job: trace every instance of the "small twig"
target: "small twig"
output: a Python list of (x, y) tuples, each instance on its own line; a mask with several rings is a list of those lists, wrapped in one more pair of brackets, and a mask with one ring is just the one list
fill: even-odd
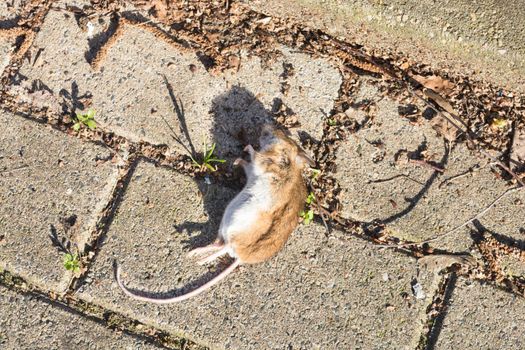
[(399, 174), (388, 178), (373, 180), (368, 180), (367, 183), (379, 183), (391, 181), (395, 179), (400, 177), (404, 177), (420, 185), (424, 185), (424, 183), (412, 178), (406, 174)]
[(481, 165), (477, 164), (468, 169), (464, 172), (449, 177), (443, 180), (438, 186), (438, 188), (440, 188), (444, 185), (449, 183), (456, 179), (461, 178), (468, 175), (471, 175), (475, 169), (480, 168), (480, 166)]
[(340, 225), (342, 226), (346, 226), (346, 223), (340, 219), (337, 215), (331, 215), (331, 213), (326, 209), (320, 205), (319, 204), (318, 208), (320, 212), (325, 213), (323, 214), (328, 216), (327, 217), (335, 221)]
[(406, 85), (407, 89), (411, 95), (417, 98), (425, 104), (425, 105), (444, 118), (452, 125), (461, 133), (465, 133), (468, 139), (472, 140), (471, 139), (468, 127), (466, 132), (462, 128), (458, 126), (455, 122), (458, 118), (454, 116), (454, 121), (448, 116), (429, 102), (429, 101), (415, 92), (407, 83), (403, 82)]
[(521, 178), (516, 174), (508, 167), (500, 161), (500, 160), (486, 152), (486, 151), (479, 149), (478, 151), (483, 155), (489, 158), (495, 162), (495, 163), (514, 177), (519, 184), (524, 188), (525, 184)]
[(442, 173), (444, 172), (444, 169), (434, 165), (424, 160), (416, 159), (409, 159), (409, 162), (416, 164), (425, 166), (431, 168), (436, 171)]
[(492, 208), (497, 203), (507, 195), (515, 191), (520, 190), (524, 188), (523, 186), (517, 186), (506, 190), (506, 191), (501, 194), (486, 207), (484, 209), (468, 220), (452, 229), (443, 234), (438, 235), (429, 239), (423, 241), (417, 242), (400, 244), (396, 245), (373, 245), (379, 247), (384, 247), (395, 248), (411, 246), (424, 244), (432, 242), (443, 238), (455, 232), (461, 228), (467, 225), (480, 218)]

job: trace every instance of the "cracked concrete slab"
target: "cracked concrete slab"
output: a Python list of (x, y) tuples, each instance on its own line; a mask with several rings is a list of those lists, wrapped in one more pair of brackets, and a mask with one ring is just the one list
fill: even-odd
[(156, 349), (160, 348), (139, 338), (108, 329), (101, 325), (66, 309), (62, 305), (49, 303), (33, 296), (18, 294), (0, 286), (0, 337), (0, 346), (5, 349), (64, 349), (74, 347), (81, 349)]
[(525, 302), (522, 297), (510, 294), (489, 285), (460, 279), (455, 287), (440, 334), (437, 340), (436, 349), (454, 349), (458, 348), (465, 349), (520, 349), (525, 347), (525, 340), (522, 332), (525, 327)]
[[(340, 183), (342, 190), (340, 197), (343, 206), (342, 216), (366, 222), (379, 220), (387, 225), (387, 232), (395, 236), (413, 241), (425, 240), (446, 232), (463, 223), (481, 211), (507, 189), (506, 183), (497, 178), (488, 164), (471, 153), (464, 144), (457, 144), (447, 150), (445, 142), (426, 120), (416, 126), (407, 119), (400, 116), (397, 110), (398, 103), (388, 98), (384, 98), (377, 103), (377, 110), (373, 119), (341, 145), (337, 152), (337, 171), (334, 176)], [(517, 233), (517, 228), (523, 224), (520, 215), (516, 215), (522, 208), (517, 200), (510, 199), (498, 206), (499, 211), (491, 211), (484, 218), (500, 215), (497, 222), (505, 221), (510, 231)], [(433, 242), (437, 247), (455, 250), (465, 250), (472, 242), (467, 231), (458, 231), (443, 240)], [(379, 94), (371, 82), (366, 82), (356, 95), (357, 99), (376, 101)], [(427, 160), (444, 169), (443, 174), (423, 164), (410, 161), (410, 152), (422, 152)], [(466, 176), (452, 178), (462, 174)]]
[[(233, 71), (212, 75), (206, 69), (196, 53), (172, 41), (168, 42), (157, 33), (129, 24), (122, 25), (113, 39), (114, 43), (104, 49), (98, 70), (91, 67), (86, 58), (89, 54), (88, 33), (80, 28), (72, 16), (51, 10), (33, 44), (33, 50), (43, 49), (39, 65), (24, 64), (19, 71), (31, 81), (39, 79), (57, 96), (63, 89), (70, 94), (76, 90), (78, 96), (91, 95), (90, 107), (95, 109), (102, 127), (135, 141), (144, 140), (156, 144), (167, 144), (176, 152), (184, 152), (183, 148), (172, 138), (174, 133), (187, 143), (181, 129), (185, 125), (197, 152), (202, 151), (203, 141), (216, 142), (219, 156), (230, 158), (238, 155), (242, 149), (238, 136), (244, 127), (249, 134), (260, 121), (271, 120), (271, 111), (282, 104), (297, 116), (300, 126), (291, 132), (306, 132), (316, 139), (322, 136), (321, 124), (323, 113), (328, 114), (337, 95), (342, 80), (338, 70), (328, 61), (292, 51), (284, 47), (276, 61), (268, 66), (258, 59), (241, 54), (238, 73)], [(173, 98), (183, 112), (184, 123), (180, 122), (176, 113)], [(97, 32), (111, 29), (108, 19)], [(285, 75), (285, 69), (294, 72)]]
[[(47, 289), (61, 291), (67, 286), (70, 275), (63, 267), (62, 256), (51, 243), (49, 236), (52, 224), (59, 234), (80, 245), (84, 244), (96, 224), (97, 216), (107, 203), (117, 179), (117, 167), (108, 161), (109, 153), (104, 147), (85, 143), (50, 128), (3, 111), (0, 115), (0, 122), (4, 129), (0, 141), (0, 203), (0, 267), (20, 276), (37, 285)], [(65, 227), (70, 227), (66, 233)]]
[(143, 162), (138, 165), (86, 281), (77, 293), (79, 297), (145, 322), (215, 348), (252, 349), (266, 348), (280, 349), (284, 347), (333, 349), (342, 348), (413, 349), (413, 330), (420, 325), (420, 316), (426, 308), (426, 301), (415, 299), (411, 290), (411, 280), (416, 274), (415, 259), (387, 250), (381, 250), (338, 232), (329, 238), (325, 237), (323, 227), (318, 225), (301, 226), (293, 235), (283, 251), (275, 258), (263, 264), (243, 267), (211, 290), (182, 303), (160, 306), (133, 301), (123, 294), (114, 280), (112, 268), (113, 258), (120, 262), (125, 282), (130, 288), (168, 295), (181, 292), (181, 288), (209, 272), (207, 268), (198, 266), (185, 256), (188, 249), (213, 241), (222, 210), (234, 193), (214, 184), (208, 185), (168, 170)]

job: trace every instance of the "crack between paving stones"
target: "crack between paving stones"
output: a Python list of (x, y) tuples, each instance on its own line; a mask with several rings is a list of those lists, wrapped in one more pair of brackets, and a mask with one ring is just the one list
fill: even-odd
[(439, 285), (431, 303), (427, 309), (427, 318), (417, 345), (415, 350), (432, 350), (434, 349), (442, 329), (444, 320), (446, 316), (451, 297), (458, 277), (455, 271), (451, 271), (450, 273), (444, 275)]
[(10, 290), (20, 294), (33, 297), (40, 301), (70, 313), (84, 317), (109, 329), (116, 331), (120, 331), (139, 340), (143, 340), (165, 349), (184, 350), (205, 350), (208, 348), (198, 344), (190, 340), (164, 331), (126, 316), (120, 313), (106, 309), (99, 305), (78, 298), (71, 294), (59, 295), (51, 291), (43, 290), (31, 284), (20, 277), (4, 270), (0, 272), (0, 284)]
[(89, 274), (91, 267), (96, 261), (98, 255), (103, 245), (111, 225), (118, 210), (136, 169), (140, 161), (148, 161), (147, 159), (135, 158), (127, 163), (114, 187), (112, 195), (101, 215), (97, 223), (95, 230), (92, 234), (83, 254), (86, 258), (85, 269), (81, 275), (76, 277), (71, 283), (68, 289), (68, 293), (74, 294), (84, 284), (86, 279)]
[[(4, 69), (2, 74), (0, 77), (0, 95), (10, 83), (10, 78), (13, 72), (17, 72), (21, 64), (29, 49), (32, 45), (38, 31), (51, 7), (52, 2), (44, 0), (33, 0), (25, 5), (24, 12), (15, 20), (16, 24), (10, 28), (0, 29), (0, 35), (15, 36), (18, 41), (21, 37), (22, 39), (15, 43), (15, 50), (10, 58), (9, 63)], [(23, 18), (26, 23), (19, 25), (18, 21)], [(30, 10), (37, 9), (33, 12)]]
[(89, 273), (91, 266), (95, 261), (111, 224), (133, 175), (135, 169), (137, 165), (137, 160), (130, 163), (126, 163), (123, 169), (113, 188), (112, 193), (105, 207), (101, 212), (94, 229), (85, 245), (85, 249), (82, 251), (84, 270), (81, 275), (74, 278), (69, 285), (68, 289), (68, 293), (74, 293), (84, 282)]

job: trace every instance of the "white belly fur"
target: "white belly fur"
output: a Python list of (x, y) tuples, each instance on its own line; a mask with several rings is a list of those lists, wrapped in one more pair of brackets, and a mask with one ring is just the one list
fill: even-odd
[(241, 232), (245, 232), (249, 230), (251, 226), (257, 222), (261, 212), (270, 210), (272, 203), (272, 199), (268, 181), (261, 176), (250, 179), (243, 189), (228, 205), (222, 218), (219, 230), (219, 234), (227, 244), (235, 234)]

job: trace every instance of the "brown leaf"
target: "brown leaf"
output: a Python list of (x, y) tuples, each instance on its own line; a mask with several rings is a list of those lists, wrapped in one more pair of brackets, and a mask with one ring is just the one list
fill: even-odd
[(267, 17), (263, 18), (254, 22), (259, 23), (265, 25), (269, 24), (272, 18), (273, 17)]
[(459, 130), (453, 125), (445, 118), (439, 114), (433, 118), (430, 122), (432, 126), (438, 133), (444, 137), (449, 141), (453, 141), (457, 138)]
[(451, 82), (440, 77), (435, 75), (429, 76), (413, 75), (412, 77), (418, 82), (426, 88), (431, 89), (439, 93), (449, 94), (454, 88), (454, 84)]
[(453, 107), (448, 101), (438, 94), (432, 90), (428, 89), (423, 89), (423, 93), (429, 98), (433, 100), (443, 109), (449, 113), (453, 115), (458, 115)]
[(410, 68), (410, 64), (407, 62), (405, 62), (401, 64), (400, 68), (404, 70), (408, 70), (406, 69)]

